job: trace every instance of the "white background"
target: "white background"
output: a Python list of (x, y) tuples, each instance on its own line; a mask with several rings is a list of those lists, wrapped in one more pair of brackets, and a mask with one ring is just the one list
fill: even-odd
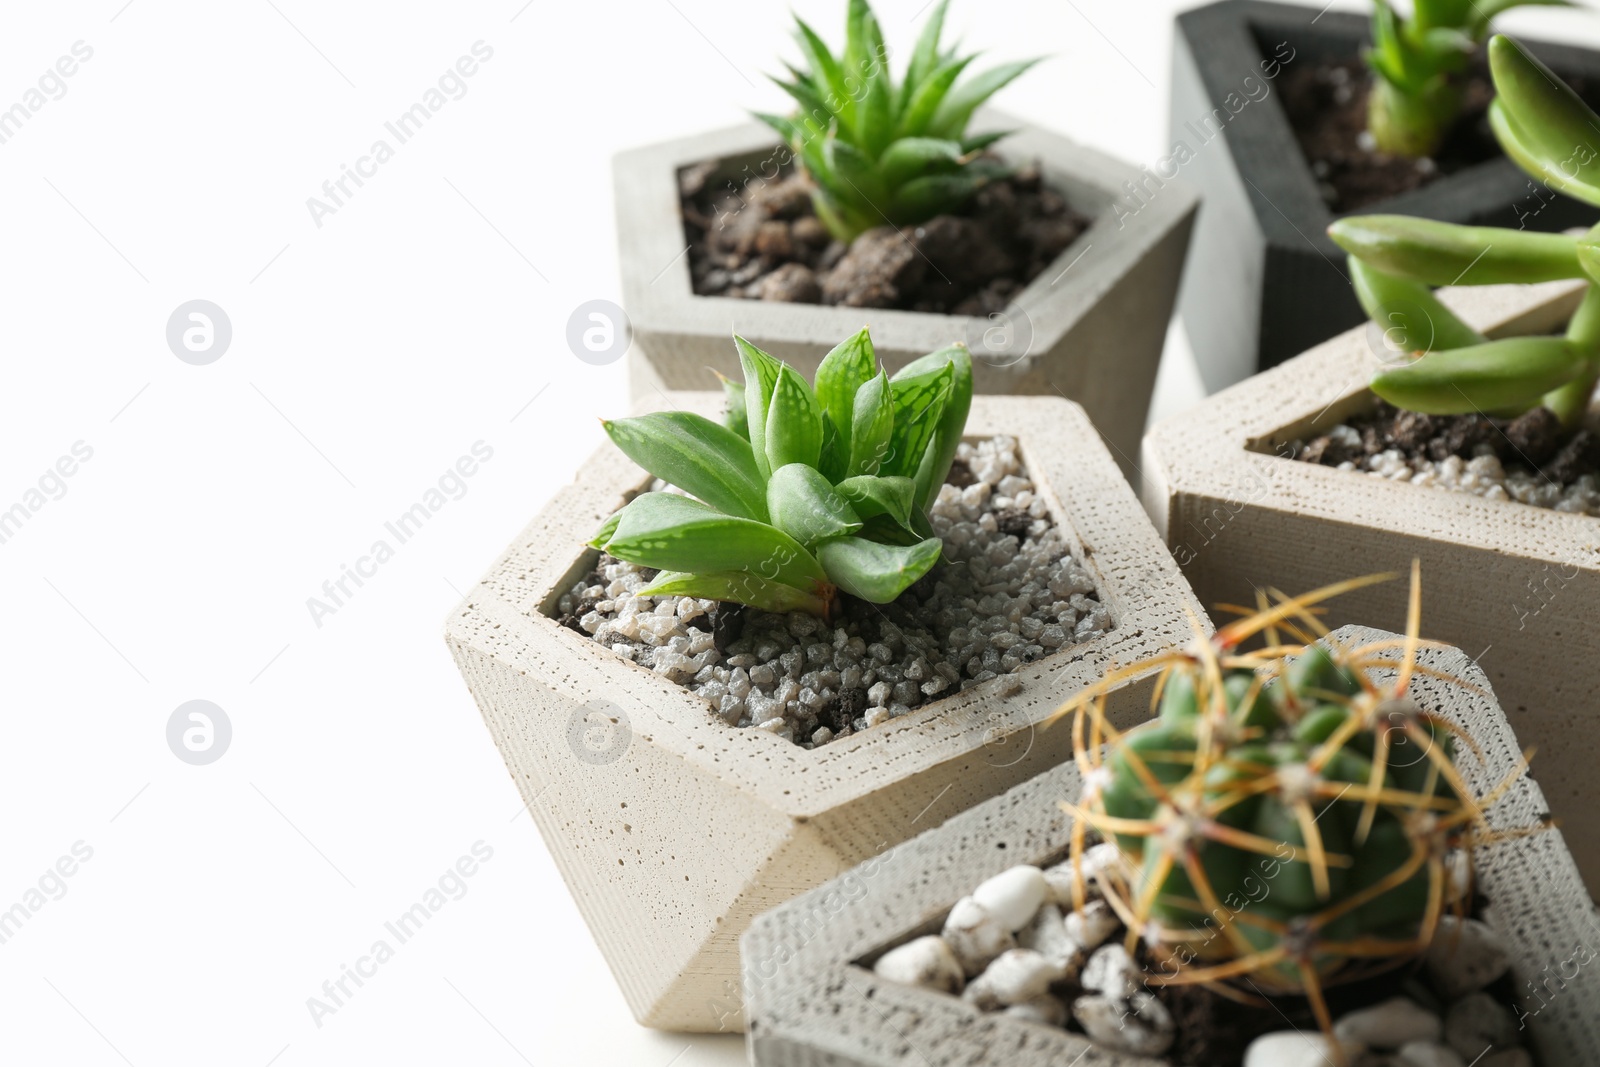
[[(788, 54), (786, 5), (712, 0), (314, 4), (304, 0), (89, 0), (71, 4), (9, 4), (0, 46), (0, 109), (12, 105), (80, 39), (94, 55), (0, 152), (4, 388), (0, 390), (0, 510), (11, 507), (79, 440), (94, 454), (0, 551), (6, 729), (0, 751), (0, 911), (16, 903), (79, 840), (94, 854), (0, 951), (0, 1061), (81, 1065), (435, 1063), (703, 1066), (744, 1062), (741, 1039), (654, 1034), (633, 1024), (440, 639), (444, 614), (602, 438), (594, 417), (625, 409), (624, 367), (582, 364), (564, 342), (568, 314), (589, 298), (619, 299), (609, 169), (615, 150), (741, 121), (745, 109), (784, 106), (762, 75)], [(950, 26), (995, 61), (1044, 52), (1056, 56), (1000, 96), (1004, 109), (1136, 162), (1164, 154), (1172, 3), (1149, 0), (956, 0)], [(305, 204), (480, 39), (494, 51), (456, 99), (318, 229)], [(319, 1028), (306, 1004), (480, 840), (494, 851), (455, 900)], [(319, 628), (305, 604), (481, 440), (494, 454), (428, 525)], [(232, 347), (209, 367), (180, 363), (164, 341), (167, 316), (194, 297), (217, 302), (232, 319)], [(167, 748), (166, 720), (182, 701), (214, 700), (232, 720), (232, 746), (216, 764), (190, 767)], [(1157, 406), (1168, 412), (1199, 399), (1188, 351), (1174, 329)], [(883, 0), (878, 9), (891, 47), (909, 47), (924, 0)], [(1555, 37), (1594, 36), (1581, 13), (1539, 11), (1505, 20)], [(800, 0), (794, 5), (831, 40), (839, 38), (843, 0)]]

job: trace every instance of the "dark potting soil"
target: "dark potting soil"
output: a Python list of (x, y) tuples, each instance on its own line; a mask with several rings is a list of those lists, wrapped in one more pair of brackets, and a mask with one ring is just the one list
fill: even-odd
[(1470, 459), (1488, 449), (1508, 471), (1515, 469), (1536, 473), (1564, 490), (1586, 474), (1600, 474), (1600, 439), (1589, 427), (1568, 434), (1551, 411), (1541, 407), (1510, 420), (1481, 415), (1431, 416), (1401, 410), (1381, 401), (1371, 412), (1347, 418), (1344, 423), (1359, 433), (1359, 443), (1324, 434), (1306, 443), (1296, 442), (1294, 458), (1333, 467), (1350, 461), (1363, 470), (1365, 459), (1394, 448), (1410, 458), (1440, 463), (1452, 456)]
[(959, 315), (986, 315), (1001, 310), (1085, 231), (1091, 220), (1072, 209), (1063, 196), (1043, 183), (1038, 166), (1029, 164), (981, 189), (960, 213), (937, 216), (918, 226), (873, 228), (858, 236), (848, 247), (832, 238), (812, 210), (810, 179), (790, 166), (770, 179), (757, 175), (744, 180), (716, 180), (719, 164), (714, 160), (680, 171), (681, 202), (694, 292), (699, 295), (861, 307), (889, 308)]
[[(1329, 208), (1336, 213), (1350, 212), (1424, 186), (1440, 177), (1499, 156), (1501, 152), (1486, 119), (1486, 110), (1495, 93), (1481, 56), (1462, 78), (1462, 114), (1433, 158), (1420, 160), (1384, 154), (1363, 146), (1372, 73), (1363, 60), (1356, 56), (1287, 67), (1281, 81), (1282, 105)], [(1593, 106), (1598, 102), (1585, 79), (1563, 75), (1570, 85)]]

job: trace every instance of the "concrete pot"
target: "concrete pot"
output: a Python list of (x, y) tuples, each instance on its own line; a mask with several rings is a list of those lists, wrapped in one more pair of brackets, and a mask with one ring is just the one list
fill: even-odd
[[(1206, 389), (1212, 392), (1285, 360), (1363, 320), (1349, 285), (1342, 252), (1324, 233), (1335, 217), (1325, 203), (1276, 93), (1283, 69), (1356, 55), (1369, 39), (1368, 16), (1328, 11), (1321, 0), (1309, 6), (1248, 0), (1223, 0), (1180, 14), (1176, 27), (1169, 129), (1175, 154), (1180, 142), (1194, 154), (1180, 172), (1201, 189), (1206, 206), (1195, 228), (1193, 265), (1185, 276), (1178, 302)], [(1510, 161), (1499, 155), (1415, 190), (1360, 209), (1360, 213), (1407, 214), (1461, 224), (1505, 226), (1551, 231), (1593, 223), (1600, 214), (1533, 181)], [(1558, 73), (1600, 84), (1600, 54), (1580, 49), (1529, 41), (1531, 49)]]
[[(1289, 441), (1309, 438), (1374, 402), (1366, 383), (1378, 365), (1365, 328), (1358, 327), (1154, 427), (1144, 442), (1144, 502), (1203, 602), (1252, 603), (1256, 585), (1299, 591), (1364, 572), (1407, 569), (1413, 557), (1421, 558), (1428, 632), (1476, 655), (1498, 690), (1520, 739), (1540, 750), (1535, 772), (1589, 885), (1600, 888), (1600, 815), (1593, 772), (1600, 755), (1600, 730), (1592, 714), (1600, 698), (1600, 664), (1583, 650), (1596, 624), (1600, 590), (1600, 519), (1392, 481), (1283, 458)], [(1492, 286), (1439, 290), (1442, 299), (1472, 325), (1498, 336), (1558, 330), (1577, 305), (1584, 283), (1565, 281), (1532, 286)], [(1327, 605), (1330, 626), (1360, 618), (1395, 629), (1404, 625), (1405, 583), (1387, 583), (1337, 598)]]
[[(755, 915), (1061, 760), (1068, 739), (1060, 730), (1034, 736), (1034, 725), (1113, 664), (1126, 664), (1186, 637), (1199, 605), (1080, 408), (1062, 399), (977, 397), (968, 424), (969, 435), (1013, 434), (1040, 495), (1075, 553), (1094, 577), (1113, 626), (1100, 637), (816, 750), (805, 750), (764, 730), (729, 727), (690, 691), (624, 659), (550, 618), (557, 599), (596, 559), (583, 541), (649, 477), (608, 444), (528, 526), (446, 622), (446, 639), (514, 780), (638, 1020), (649, 1026), (690, 1032), (742, 1029), (737, 939)], [(720, 393), (658, 397), (669, 407), (717, 415)], [(1117, 714), (1130, 723), (1147, 715), (1148, 686), (1123, 693)]]
[(740, 369), (728, 336), (735, 331), (810, 376), (822, 356), (840, 339), (869, 324), (878, 354), (890, 370), (955, 341), (967, 343), (974, 355), (974, 386), (977, 393), (1061, 395), (1082, 404), (1131, 477), (1198, 198), (1180, 182), (1166, 182), (1144, 207), (1131, 211), (1121, 201), (1124, 183), (1143, 180), (1138, 169), (1054, 134), (993, 111), (980, 111), (972, 130), (1018, 129), (997, 148), (1009, 160), (1041, 162), (1045, 180), (1092, 220), (1090, 228), (1010, 304), (1002, 320), (903, 311), (770, 302), (693, 295), (679, 195), (678, 170), (709, 159), (722, 161), (724, 178), (773, 172), (780, 150), (769, 127), (755, 123), (621, 153), (614, 162), (623, 292), (635, 339), (632, 369), (636, 400), (657, 390), (706, 389), (708, 366), (736, 378)]
[[(1083, 1035), (978, 1010), (958, 998), (881, 979), (867, 967), (882, 951), (938, 928), (952, 905), (985, 879), (1017, 863), (1049, 865), (1068, 855), (1071, 819), (1060, 810), (1060, 800), (1079, 797), (1083, 783), (1070, 760), (759, 918), (741, 943), (754, 1067), (1117, 1067), (1164, 1067), (1167, 1061), (1115, 1053), (1091, 1044)], [(1510, 947), (1513, 983), (1523, 996), (1556, 964), (1600, 940), (1590, 903), (1559, 832), (1549, 831), (1482, 852), (1479, 886), (1492, 905), (1484, 916)], [(1421, 662), (1478, 686), (1478, 691), (1420, 675), (1412, 690), (1419, 702), (1464, 726), (1483, 749), (1485, 765), (1467, 757), (1459, 763), (1468, 782), (1480, 795), (1506, 777), (1520, 756), (1518, 742), (1478, 669), (1457, 649), (1425, 650)], [(1588, 1067), (1600, 1053), (1600, 985), (1567, 977), (1559, 992), (1523, 1005), (1542, 1067)], [(1539, 787), (1525, 775), (1489, 813), (1492, 826), (1506, 829), (1530, 826), (1545, 808)], [(1389, 635), (1353, 626), (1334, 635), (1351, 643)]]

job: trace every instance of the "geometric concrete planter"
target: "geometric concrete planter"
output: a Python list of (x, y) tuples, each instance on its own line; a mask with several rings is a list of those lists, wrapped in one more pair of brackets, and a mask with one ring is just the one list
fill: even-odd
[[(1184, 142), (1195, 153), (1181, 173), (1201, 190), (1205, 206), (1195, 227), (1193, 261), (1184, 278), (1178, 303), (1205, 387), (1210, 393), (1281, 362), (1365, 319), (1344, 274), (1344, 254), (1324, 232), (1333, 219), (1286, 115), (1276, 83), (1259, 65), (1266, 59), (1277, 73), (1320, 61), (1354, 57), (1370, 40), (1369, 16), (1328, 11), (1323, 0), (1307, 6), (1249, 0), (1222, 0), (1177, 16), (1169, 124), (1172, 143)], [(1595, 222), (1596, 210), (1538, 185), (1506, 158), (1498, 155), (1411, 191), (1361, 208), (1360, 213), (1404, 214), (1469, 225), (1490, 225), (1552, 231)], [(1600, 54), (1588, 50), (1527, 41), (1560, 76), (1582, 75), (1591, 86), (1600, 83)]]
[[(1296, 438), (1305, 440), (1374, 403), (1366, 384), (1378, 363), (1360, 326), (1152, 428), (1143, 447), (1144, 504), (1203, 603), (1252, 603), (1256, 585), (1302, 591), (1363, 571), (1407, 571), (1413, 556), (1421, 559), (1428, 633), (1475, 655), (1493, 683), (1520, 740), (1538, 749), (1533, 768), (1586, 881), (1600, 891), (1600, 659), (1593, 654), (1600, 617), (1600, 519), (1384, 479), (1286, 458), (1278, 453)], [(1563, 281), (1533, 286), (1489, 286), (1438, 290), (1442, 300), (1471, 324), (1498, 337), (1558, 330), (1575, 308), (1584, 283)], [(1327, 604), (1330, 626), (1358, 620), (1393, 629), (1404, 628), (1406, 589), (1401, 581), (1354, 591)]]
[(973, 130), (1017, 129), (996, 148), (1008, 161), (1040, 161), (1044, 181), (1091, 221), (1090, 227), (1007, 306), (1008, 333), (984, 318), (884, 309), (783, 303), (693, 294), (677, 183), (680, 168), (713, 159), (722, 161), (724, 177), (771, 172), (776, 134), (764, 124), (753, 123), (621, 153), (615, 158), (615, 194), (624, 302), (633, 331), (632, 391), (636, 401), (660, 390), (704, 389), (707, 366), (737, 379), (741, 370), (728, 334), (737, 333), (809, 376), (838, 339), (870, 325), (877, 355), (891, 372), (922, 354), (959, 341), (972, 348), (976, 393), (1065, 396), (1083, 406), (1131, 477), (1198, 198), (1182, 183), (1151, 180), (1145, 207), (1125, 201), (1124, 183), (1146, 181), (1137, 168), (990, 109), (974, 118)]
[[(1071, 823), (1059, 802), (1082, 795), (1079, 771), (1071, 760), (756, 920), (742, 944), (753, 1065), (760, 1067), (1160, 1067), (1167, 1061), (1114, 1053), (1092, 1045), (1083, 1035), (978, 1010), (957, 997), (887, 981), (874, 974), (869, 965), (884, 950), (937, 929), (953, 904), (986, 878), (1017, 864), (1049, 865), (1067, 856)], [(1512, 960), (1511, 980), (1524, 999), (1525, 1022), (1543, 1067), (1591, 1067), (1600, 1055), (1600, 981), (1556, 977), (1563, 964), (1593, 958), (1600, 935), (1589, 900), (1558, 831), (1551, 830), (1480, 851), (1478, 885), (1488, 905), (1481, 918), (1500, 933)], [(1479, 796), (1503, 779), (1517, 764), (1519, 743), (1477, 669), (1459, 649), (1426, 649), (1419, 661), (1479, 686), (1479, 691), (1418, 675), (1410, 691), (1420, 705), (1464, 726), (1484, 752), (1483, 765), (1469, 754), (1457, 758), (1466, 782)], [(1532, 826), (1545, 807), (1538, 785), (1524, 775), (1487, 814), (1493, 829)], [(1334, 635), (1351, 643), (1389, 635), (1353, 626)], [(1542, 1002), (1527, 993), (1540, 988)]]
[[(1115, 663), (1124, 665), (1187, 637), (1198, 604), (1081, 409), (1060, 398), (975, 397), (966, 433), (975, 437), (1009, 433), (1065, 541), (1093, 578), (1113, 625), (1093, 639), (849, 737), (808, 751), (766, 730), (730, 727), (688, 690), (618, 655), (549, 617), (559, 597), (592, 566), (597, 553), (583, 545), (602, 521), (651, 479), (612, 445), (604, 446), (518, 537), (446, 622), (446, 639), (510, 772), (636, 1018), (646, 1026), (712, 1032), (742, 1029), (737, 940), (754, 916), (1063, 759), (1068, 739), (1063, 731), (1034, 732), (1035, 725)], [(656, 398), (656, 405), (718, 416), (722, 394), (678, 393)], [(1149, 681), (1121, 694), (1114, 715), (1127, 725), (1147, 717)]]

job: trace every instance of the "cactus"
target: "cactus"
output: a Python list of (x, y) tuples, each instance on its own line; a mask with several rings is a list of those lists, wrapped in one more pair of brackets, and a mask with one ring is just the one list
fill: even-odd
[(699, 597), (740, 603), (776, 613), (797, 610), (828, 617), (840, 591), (873, 603), (889, 603), (937, 563), (943, 549), (926, 516), (953, 462), (972, 401), (971, 355), (960, 344), (923, 356), (891, 376), (878, 367), (870, 336), (865, 328), (833, 349), (819, 364), (814, 383), (742, 338), (736, 337), (745, 383), (723, 382), (729, 404), (725, 426), (690, 412), (662, 412), (602, 422), (613, 443), (650, 473), (691, 495), (645, 492), (607, 520), (590, 544), (618, 558), (662, 571), (639, 595)]
[[(1483, 811), (1496, 795), (1475, 799), (1452, 761), (1458, 742), (1470, 743), (1455, 725), (1422, 709), (1409, 694), (1411, 679), (1430, 670), (1417, 664), (1420, 586), (1414, 565), (1407, 636), (1355, 648), (1328, 647), (1312, 606), (1332, 595), (1393, 576), (1361, 578), (1268, 606), (1263, 595), (1259, 611), (1153, 661), (1163, 666), (1156, 697), (1157, 717), (1123, 734), (1110, 727), (1103, 710), (1110, 687), (1151, 667), (1149, 662), (1115, 673), (1062, 712), (1073, 714), (1075, 754), (1086, 784), (1080, 803), (1063, 805), (1075, 816), (1071, 856), (1078, 872), (1090, 829), (1115, 843), (1127, 861), (1125, 873), (1099, 876), (1106, 898), (1129, 928), (1129, 949), (1141, 939), (1151, 954), (1152, 984), (1203, 984), (1231, 998), (1257, 1002), (1265, 995), (1305, 995), (1326, 1032), (1332, 1029), (1323, 989), (1402, 965), (1427, 947), (1448, 904), (1446, 853), (1491, 841)], [(1367, 673), (1378, 666), (1398, 668), (1394, 684), (1380, 687)], [(1240, 646), (1260, 635), (1266, 646), (1246, 653)], [(1080, 873), (1074, 888), (1080, 909), (1087, 892)]]
[[(1600, 226), (1581, 235), (1543, 234), (1507, 229), (1462, 226), (1403, 216), (1350, 216), (1332, 223), (1327, 232), (1346, 252), (1356, 295), (1382, 333), (1398, 364), (1373, 376), (1372, 392), (1400, 408), (1436, 415), (1482, 413), (1513, 417), (1543, 404), (1570, 430), (1581, 424), (1600, 376), (1600, 237)], [(1548, 69), (1513, 40), (1497, 35), (1489, 43), (1490, 65), (1498, 95), (1490, 106), (1490, 122), (1503, 148), (1527, 173), (1557, 190), (1594, 205), (1600, 205), (1600, 118)], [(1488, 339), (1460, 319), (1432, 294), (1430, 286), (1544, 282), (1559, 279), (1585, 279), (1591, 283), (1563, 335)]]

